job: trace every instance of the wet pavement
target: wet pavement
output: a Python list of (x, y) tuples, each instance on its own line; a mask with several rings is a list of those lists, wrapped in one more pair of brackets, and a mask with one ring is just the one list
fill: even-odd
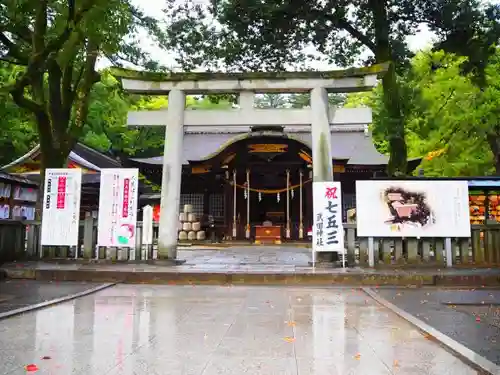
[(75, 300), (0, 321), (0, 374), (26, 375), (25, 365), (37, 370), (36, 374), (137, 375), (213, 375), (217, 374), (288, 375), (385, 375), (389, 374), (470, 375), (477, 373), (434, 342), (428, 339), (407, 323), (359, 290), (347, 288), (179, 286), (119, 285)]
[(0, 282), (0, 313), (6, 312), (56, 299), (83, 292), (96, 287), (101, 284), (84, 282), (67, 282), (61, 283), (30, 280), (8, 280)]
[(391, 303), (414, 316), (496, 364), (500, 366), (500, 290), (474, 289), (452, 290), (442, 290), (430, 288), (414, 289), (380, 288), (374, 291)]

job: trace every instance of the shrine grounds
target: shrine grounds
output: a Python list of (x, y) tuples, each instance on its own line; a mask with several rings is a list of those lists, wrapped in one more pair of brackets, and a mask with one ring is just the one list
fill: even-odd
[[(75, 282), (58, 282), (23, 280), (8, 280), (0, 283), (0, 311), (3, 315), (0, 321), (0, 374), (153, 374), (302, 374), (307, 375), (384, 374), (500, 374), (500, 357), (498, 309), (500, 293), (492, 289), (385, 288), (381, 287), (368, 289), (345, 287), (219, 285), (115, 285)], [(11, 312), (23, 308), (25, 313), (7, 316)]]

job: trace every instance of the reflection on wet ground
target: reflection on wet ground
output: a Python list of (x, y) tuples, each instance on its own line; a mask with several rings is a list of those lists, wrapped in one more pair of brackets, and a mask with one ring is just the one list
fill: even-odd
[(216, 374), (313, 375), (439, 374), (468, 375), (477, 373), (438, 345), (429, 340), (407, 323), (356, 289), (289, 288), (267, 287), (161, 286), (119, 285), (82, 298), (31, 313), (0, 321), (0, 374), (26, 374), (25, 366), (34, 364), (38, 374), (135, 375), (147, 374), (212, 375)]

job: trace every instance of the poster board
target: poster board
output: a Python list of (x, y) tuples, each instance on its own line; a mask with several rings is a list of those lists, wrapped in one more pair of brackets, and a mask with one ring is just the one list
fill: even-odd
[(134, 168), (127, 169), (101, 169), (98, 221), (98, 246), (111, 247), (135, 247), (136, 240), (137, 214), (138, 186), (138, 169)]
[(344, 233), (342, 221), (342, 201), (341, 186), (340, 182), (313, 182), (313, 204), (314, 212), (312, 233), (313, 231), (313, 242), (312, 244), (314, 252), (337, 252), (340, 254), (345, 254), (344, 239)]
[(415, 181), (401, 180), (375, 181), (356, 181), (356, 204), (357, 236), (363, 237), (470, 237), (471, 233), (468, 200), (468, 186), (467, 181)]
[(44, 188), (41, 242), (41, 246), (78, 246), (78, 241), (82, 173), (80, 169), (45, 169), (45, 175)]

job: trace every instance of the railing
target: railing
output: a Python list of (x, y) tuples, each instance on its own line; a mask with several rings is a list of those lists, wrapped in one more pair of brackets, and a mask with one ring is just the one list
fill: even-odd
[[(443, 267), (461, 266), (466, 267), (488, 266), (500, 264), (500, 224), (484, 225), (472, 225), (472, 234), (470, 238), (358, 238), (356, 234), (356, 224), (344, 224), (346, 250), (348, 263), (352, 265), (368, 266), (372, 267), (413, 265)], [(153, 258), (156, 245), (146, 246), (141, 243), (142, 235), (142, 223), (138, 222), (136, 246), (132, 249), (108, 248), (100, 248), (96, 247), (97, 239), (97, 224), (95, 219), (88, 218), (80, 222), (80, 234), (79, 243), (77, 248), (40, 246), (40, 222), (30, 221), (23, 222), (26, 229), (26, 241), (25, 248), (20, 251), (18, 245), (13, 246), (17, 257), (24, 251), (24, 255), (29, 258), (71, 258), (129, 260), (144, 260)], [(0, 251), (4, 250), (4, 244), (15, 243), (24, 229), (23, 225), (5, 224), (0, 223)], [(157, 241), (158, 227), (155, 223), (153, 244)], [(10, 239), (10, 231), (14, 226), (17, 230), (12, 232), (13, 239)], [(200, 242), (192, 241), (194, 243), (210, 243), (210, 240)]]

